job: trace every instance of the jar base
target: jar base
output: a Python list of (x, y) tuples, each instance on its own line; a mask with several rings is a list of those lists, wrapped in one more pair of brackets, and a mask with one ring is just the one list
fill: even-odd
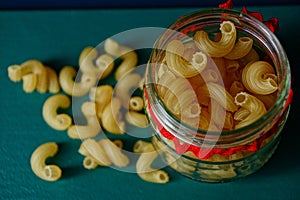
[(193, 180), (202, 182), (211, 183), (222, 183), (234, 181), (254, 173), (256, 172), (266, 164), (272, 156), (276, 149), (280, 141), (280, 137), (276, 137), (272, 139), (269, 143), (256, 152), (251, 154), (246, 157), (240, 159), (227, 161), (218, 162), (214, 162), (205, 160), (196, 159), (186, 155), (179, 155), (172, 149), (165, 145), (163, 141), (159, 139), (157, 135), (154, 135), (152, 139), (152, 143), (159, 153), (163, 161), (171, 168), (180, 174)]

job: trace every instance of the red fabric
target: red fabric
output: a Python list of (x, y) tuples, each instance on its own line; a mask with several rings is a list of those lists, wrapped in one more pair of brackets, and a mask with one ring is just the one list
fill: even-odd
[(234, 5), (233, 4), (232, 0), (227, 0), (227, 2), (220, 4), (219, 3), (219, 8), (230, 9), (232, 9)]
[[(274, 17), (269, 19), (270, 20), (265, 21), (264, 22), (263, 17), (261, 13), (259, 12), (255, 12), (247, 10), (246, 6), (243, 6), (242, 10), (241, 8), (241, 12), (248, 14), (254, 17), (265, 24), (273, 33), (278, 33), (279, 29), (279, 22), (278, 18)], [(218, 8), (233, 9), (234, 6), (232, 0), (227, 0), (225, 3), (219, 4)]]

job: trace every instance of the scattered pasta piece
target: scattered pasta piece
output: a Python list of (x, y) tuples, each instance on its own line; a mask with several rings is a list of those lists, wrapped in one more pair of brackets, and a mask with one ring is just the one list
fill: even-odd
[(50, 157), (52, 157), (57, 153), (58, 149), (58, 145), (54, 142), (50, 142), (42, 144), (35, 149), (31, 156), (30, 160), (30, 164), (33, 172), (40, 178), (47, 181), (56, 181), (61, 178), (62, 172), (62, 171), (59, 166), (55, 165), (47, 165), (46, 163), (46, 159)]
[(90, 102), (86, 101), (88, 102), (84, 102), (81, 107), (82, 112), (86, 119), (87, 124), (85, 125), (72, 125), (69, 127), (67, 132), (69, 137), (73, 138), (74, 139), (84, 139), (91, 138), (97, 136), (101, 129), (101, 128), (100, 124), (96, 115), (96, 105), (94, 102)]
[(63, 91), (69, 95), (74, 96), (82, 96), (88, 93), (90, 89), (94, 86), (98, 78), (94, 75), (96, 74), (88, 73), (83, 73), (80, 79), (80, 83), (74, 80), (77, 74), (77, 73), (74, 67), (70, 66), (64, 66), (61, 70), (59, 74), (59, 82)]
[(111, 100), (113, 92), (113, 87), (110, 85), (102, 85), (95, 87), (97, 86), (92, 87), (89, 93), (89, 96), (90, 100), (96, 103), (96, 112), (98, 119), (101, 119), (104, 108), (108, 105)]
[(122, 63), (120, 64), (116, 70), (115, 74), (115, 78), (116, 80), (120, 80), (122, 76), (123, 76), (136, 66), (138, 62), (138, 56), (136, 52), (132, 49), (126, 46), (123, 46), (121, 45), (116, 41), (110, 38), (106, 40), (104, 44), (104, 49), (107, 53), (112, 55), (118, 58), (122, 59)]
[(131, 124), (138, 127), (142, 128), (146, 128), (148, 125), (148, 120), (145, 114), (140, 113), (133, 111), (128, 111), (125, 116), (126, 121)]
[(51, 93), (58, 93), (60, 89), (60, 87), (57, 78), (57, 74), (52, 68), (44, 66), (43, 63), (37, 60), (28, 60), (19, 65), (12, 65), (8, 67), (8, 76), (11, 81), (16, 82), (23, 80), (23, 90), (27, 93), (31, 93), (36, 90), (41, 93), (44, 93), (48, 91)]
[(67, 114), (58, 114), (57, 112), (58, 108), (65, 108), (63, 109), (69, 108), (71, 102), (70, 101), (69, 97), (63, 94), (55, 94), (48, 98), (45, 102), (43, 106), (43, 112), (42, 110), (43, 117), (47, 124), (54, 129), (59, 130), (66, 130), (72, 123), (72, 118)]
[(121, 108), (121, 102), (120, 100), (116, 98), (112, 98), (111, 102), (105, 106), (105, 107), (102, 114), (101, 121), (102, 127), (110, 133), (117, 134), (124, 134), (125, 132), (125, 122), (121, 119), (122, 117), (120, 112), (119, 112)]
[(140, 153), (140, 155), (136, 164), (136, 170), (139, 177), (145, 181), (155, 183), (159, 183), (161, 184), (169, 182), (169, 178), (168, 174), (164, 171), (163, 170), (153, 169), (151, 166), (152, 162), (155, 160), (158, 155), (153, 146), (150, 142), (146, 142), (140, 140), (135, 143), (134, 148), (134, 152), (139, 153)]

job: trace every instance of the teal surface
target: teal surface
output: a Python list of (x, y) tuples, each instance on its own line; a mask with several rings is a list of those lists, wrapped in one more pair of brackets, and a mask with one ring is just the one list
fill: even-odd
[[(166, 27), (180, 16), (203, 8), (160, 9), (90, 10), (32, 11), (0, 11), (0, 130), (0, 199), (152, 199), (295, 199), (300, 199), (300, 152), (299, 148), (300, 134), (295, 116), (300, 112), (299, 103), (297, 78), (299, 74), (300, 52), (300, 41), (299, 37), (300, 27), (299, 18), (300, 6), (252, 7), (248, 9), (262, 12), (265, 19), (272, 17), (279, 17), (280, 29), (278, 36), (289, 58), (294, 79), (293, 85), (295, 94), (288, 121), (283, 131), (282, 140), (276, 152), (269, 162), (260, 170), (254, 174), (237, 181), (223, 184), (212, 184), (197, 182), (186, 178), (165, 167), (170, 176), (170, 182), (164, 185), (149, 183), (142, 180), (135, 174), (123, 172), (107, 167), (89, 171), (82, 167), (82, 156), (77, 151), (81, 141), (69, 139), (65, 131), (56, 131), (52, 129), (44, 122), (41, 113), (43, 103), (50, 94), (40, 94), (36, 92), (29, 94), (24, 93), (22, 89), (22, 83), (12, 83), (7, 76), (7, 66), (20, 63), (29, 59), (37, 59), (58, 70), (65, 65), (77, 66), (77, 62), (80, 51), (88, 45), (96, 45), (111, 36), (130, 29), (142, 27)], [(38, 145), (50, 141), (56, 141), (59, 146), (59, 153), (51, 161), (58, 164), (63, 170), (63, 176), (58, 182), (45, 182), (34, 175), (31, 170), (29, 162), (31, 154)], [(134, 141), (129, 138), (125, 138), (126, 148), (130, 148)]]

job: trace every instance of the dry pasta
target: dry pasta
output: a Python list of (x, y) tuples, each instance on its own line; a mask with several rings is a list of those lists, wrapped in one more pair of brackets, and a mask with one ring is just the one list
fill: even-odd
[[(45, 93), (47, 91), (48, 85), (48, 79), (46, 70), (44, 66), (40, 61), (36, 60), (28, 60), (19, 65), (12, 65), (8, 67), (8, 75), (11, 81), (17, 82), (21, 80), (24, 75), (30, 74), (32, 73), (37, 75), (37, 79), (36, 86), (37, 91), (41, 93)], [(29, 81), (32, 82), (34, 81)]]
[(190, 60), (189, 62), (186, 58), (182, 57), (184, 53), (185, 49), (184, 45), (183, 44), (180, 40), (173, 40), (167, 45), (166, 49), (166, 53), (165, 57), (167, 65), (172, 70), (179, 75), (183, 76), (187, 78), (195, 76), (200, 73), (204, 70), (207, 64), (207, 59), (206, 55), (202, 52), (199, 51), (193, 54), (191, 62)]
[[(250, 113), (246, 116), (244, 116), (242, 120), (237, 124), (236, 123), (236, 128), (240, 128), (248, 125), (256, 121), (266, 113), (267, 111), (262, 101), (261, 101), (257, 98), (256, 97), (245, 92), (239, 92), (235, 97), (235, 103), (239, 106), (240, 106), (244, 109), (248, 110), (249, 112)], [(237, 119), (236, 115), (235, 118), (236, 119)]]
[(259, 61), (259, 59), (260, 59), (258, 54), (255, 49), (251, 48), (251, 49), (248, 54), (243, 57), (240, 59), (238, 60), (243, 64), (241, 65), (245, 66), (249, 63), (252, 62)]
[(91, 170), (91, 169), (95, 169), (98, 165), (97, 161), (90, 156), (85, 156), (84, 161), (83, 159), (83, 164), (84, 168)]
[(112, 164), (112, 163), (106, 154), (105, 151), (102, 146), (99, 145), (94, 139), (90, 138), (84, 140), (83, 141), (78, 151), (79, 153), (85, 156), (88, 156), (94, 159), (97, 164), (101, 166), (108, 166)]
[(138, 61), (138, 57), (136, 52), (132, 49), (128, 47), (120, 45), (115, 41), (114, 40), (109, 38), (109, 39), (106, 40), (104, 45), (104, 49), (107, 53), (112, 55), (123, 60), (116, 70), (115, 74), (115, 78), (116, 80), (120, 80), (122, 76), (123, 76), (127, 73), (133, 68), (137, 65)]
[(129, 159), (126, 154), (124, 154), (121, 150), (115, 143), (108, 139), (102, 139), (98, 141), (98, 143), (104, 150), (107, 156), (114, 165), (120, 167), (124, 167), (129, 165)]
[(240, 37), (232, 50), (232, 51), (225, 55), (226, 60), (227, 59), (234, 60), (239, 59), (245, 56), (249, 53), (252, 48), (253, 40), (251, 38), (247, 37)]
[(78, 64), (79, 62), (80, 70), (84, 73), (98, 73), (98, 71), (94, 63), (94, 60), (98, 57), (98, 53), (96, 49), (95, 48), (91, 46), (87, 46), (82, 50), (80, 54)]
[(43, 114), (44, 119), (48, 125), (54, 129), (59, 130), (66, 130), (72, 123), (72, 118), (67, 114), (61, 113), (63, 114), (58, 114), (57, 111), (58, 108), (65, 108), (63, 109), (69, 108), (71, 102), (70, 101), (69, 97), (63, 94), (55, 94), (50, 97), (44, 102), (42, 115)]
[(141, 153), (137, 161), (136, 166), (136, 170), (139, 177), (145, 181), (150, 182), (164, 184), (162, 183), (166, 183), (169, 181), (169, 177), (167, 173), (166, 172), (162, 170), (154, 169), (151, 167), (152, 162), (155, 160), (158, 155), (153, 146), (150, 142), (146, 142), (140, 140), (135, 143), (134, 148), (134, 152), (139, 153)]
[(92, 87), (89, 93), (89, 96), (90, 100), (96, 103), (96, 112), (98, 119), (101, 119), (102, 114), (104, 109), (109, 103), (111, 100), (113, 93), (113, 87), (110, 85), (99, 85), (101, 86), (96, 86)]
[(233, 23), (229, 21), (223, 21), (220, 25), (220, 30), (222, 34), (222, 35), (220, 40), (216, 42), (209, 39), (208, 35), (205, 31), (201, 30), (196, 32), (194, 36), (194, 40), (195, 40), (198, 47), (212, 57), (223, 57), (230, 52), (231, 52), (235, 45), (236, 35), (236, 29)]
[(47, 181), (56, 181), (61, 178), (62, 172), (62, 171), (59, 166), (55, 165), (50, 165), (46, 164), (46, 159), (50, 157), (52, 157), (57, 154), (58, 149), (58, 145), (54, 142), (49, 142), (42, 144), (35, 149), (31, 156), (30, 160), (30, 164), (33, 172), (40, 178)]
[(38, 78), (36, 74), (30, 73), (31, 74), (27, 74), (22, 77), (23, 85), (23, 89), (26, 93), (30, 93), (34, 91), (36, 89), (37, 81)]
[(133, 111), (128, 111), (125, 115), (125, 117), (126, 121), (132, 125), (142, 128), (146, 128), (148, 125), (148, 120), (145, 114), (140, 113)]
[(246, 65), (243, 70), (242, 73), (242, 81), (245, 87), (250, 91), (255, 94), (260, 94), (265, 95), (270, 94), (274, 92), (278, 89), (277, 79), (273, 68), (268, 62), (264, 61), (255, 61), (257, 62), (252, 62)]
[(122, 117), (120, 112), (121, 106), (121, 101), (117, 98), (112, 98), (109, 104), (106, 105), (103, 111), (101, 119), (101, 123), (103, 128), (109, 132), (115, 134), (124, 134), (125, 130), (125, 123), (126, 122), (122, 121)]
[(178, 77), (177, 79), (168, 85), (167, 91), (163, 97), (162, 97), (165, 104), (175, 115), (180, 115), (184, 117), (191, 118), (193, 118), (199, 116), (201, 109), (200, 105), (199, 105), (197, 97), (194, 91), (191, 87), (189, 83), (186, 79), (182, 77)]
[(136, 89), (139, 87), (139, 83), (141, 79), (142, 79), (140, 75), (136, 73), (130, 73), (125, 76), (121, 77), (123, 78), (119, 80), (118, 83), (115, 88), (115, 93), (117, 97), (121, 100), (121, 103), (124, 108), (128, 108), (129, 106), (129, 104), (130, 98), (134, 91)]
[(84, 139), (91, 138), (97, 136), (101, 129), (101, 128), (100, 124), (96, 115), (96, 104), (93, 102), (84, 102), (81, 107), (82, 112), (86, 119), (87, 124), (85, 125), (73, 125), (69, 127), (67, 132), (69, 137), (73, 138), (74, 139)]
[(199, 87), (199, 88), (197, 92), (199, 94), (209, 94), (210, 98), (215, 100), (224, 108), (228, 111), (233, 112), (234, 112), (238, 109), (237, 105), (235, 105), (233, 97), (225, 90), (225, 88), (218, 84), (210, 82), (209, 84), (208, 82), (205, 86)]
[[(124, 167), (128, 166), (129, 162), (130, 162), (129, 159), (126, 154), (125, 154), (121, 151), (122, 145), (122, 141), (118, 140), (112, 141), (108, 139), (101, 139), (98, 141), (93, 140), (95, 139), (87, 139), (82, 143), (79, 149), (79, 153), (85, 156), (84, 160), (83, 161), (83, 166), (88, 169), (94, 169), (98, 166), (108, 166), (112, 164), (119, 167)], [(103, 158), (100, 157), (102, 156)]]
[(92, 87), (93, 87), (97, 80), (95, 74), (86, 73), (82, 74), (81, 79), (80, 77), (80, 82), (75, 82), (75, 78), (77, 74), (77, 73), (74, 67), (70, 66), (64, 66), (61, 70), (59, 74), (59, 82), (63, 91), (68, 94), (72, 96), (82, 96), (88, 93), (91, 88)]
[(144, 102), (143, 98), (138, 96), (133, 96), (135, 97), (131, 97), (129, 101), (129, 109), (135, 111), (142, 111), (144, 108)]
[(46, 70), (48, 78), (48, 89), (50, 93), (58, 93), (60, 90), (60, 86), (57, 73), (54, 71), (55, 70), (49, 67), (46, 67)]

